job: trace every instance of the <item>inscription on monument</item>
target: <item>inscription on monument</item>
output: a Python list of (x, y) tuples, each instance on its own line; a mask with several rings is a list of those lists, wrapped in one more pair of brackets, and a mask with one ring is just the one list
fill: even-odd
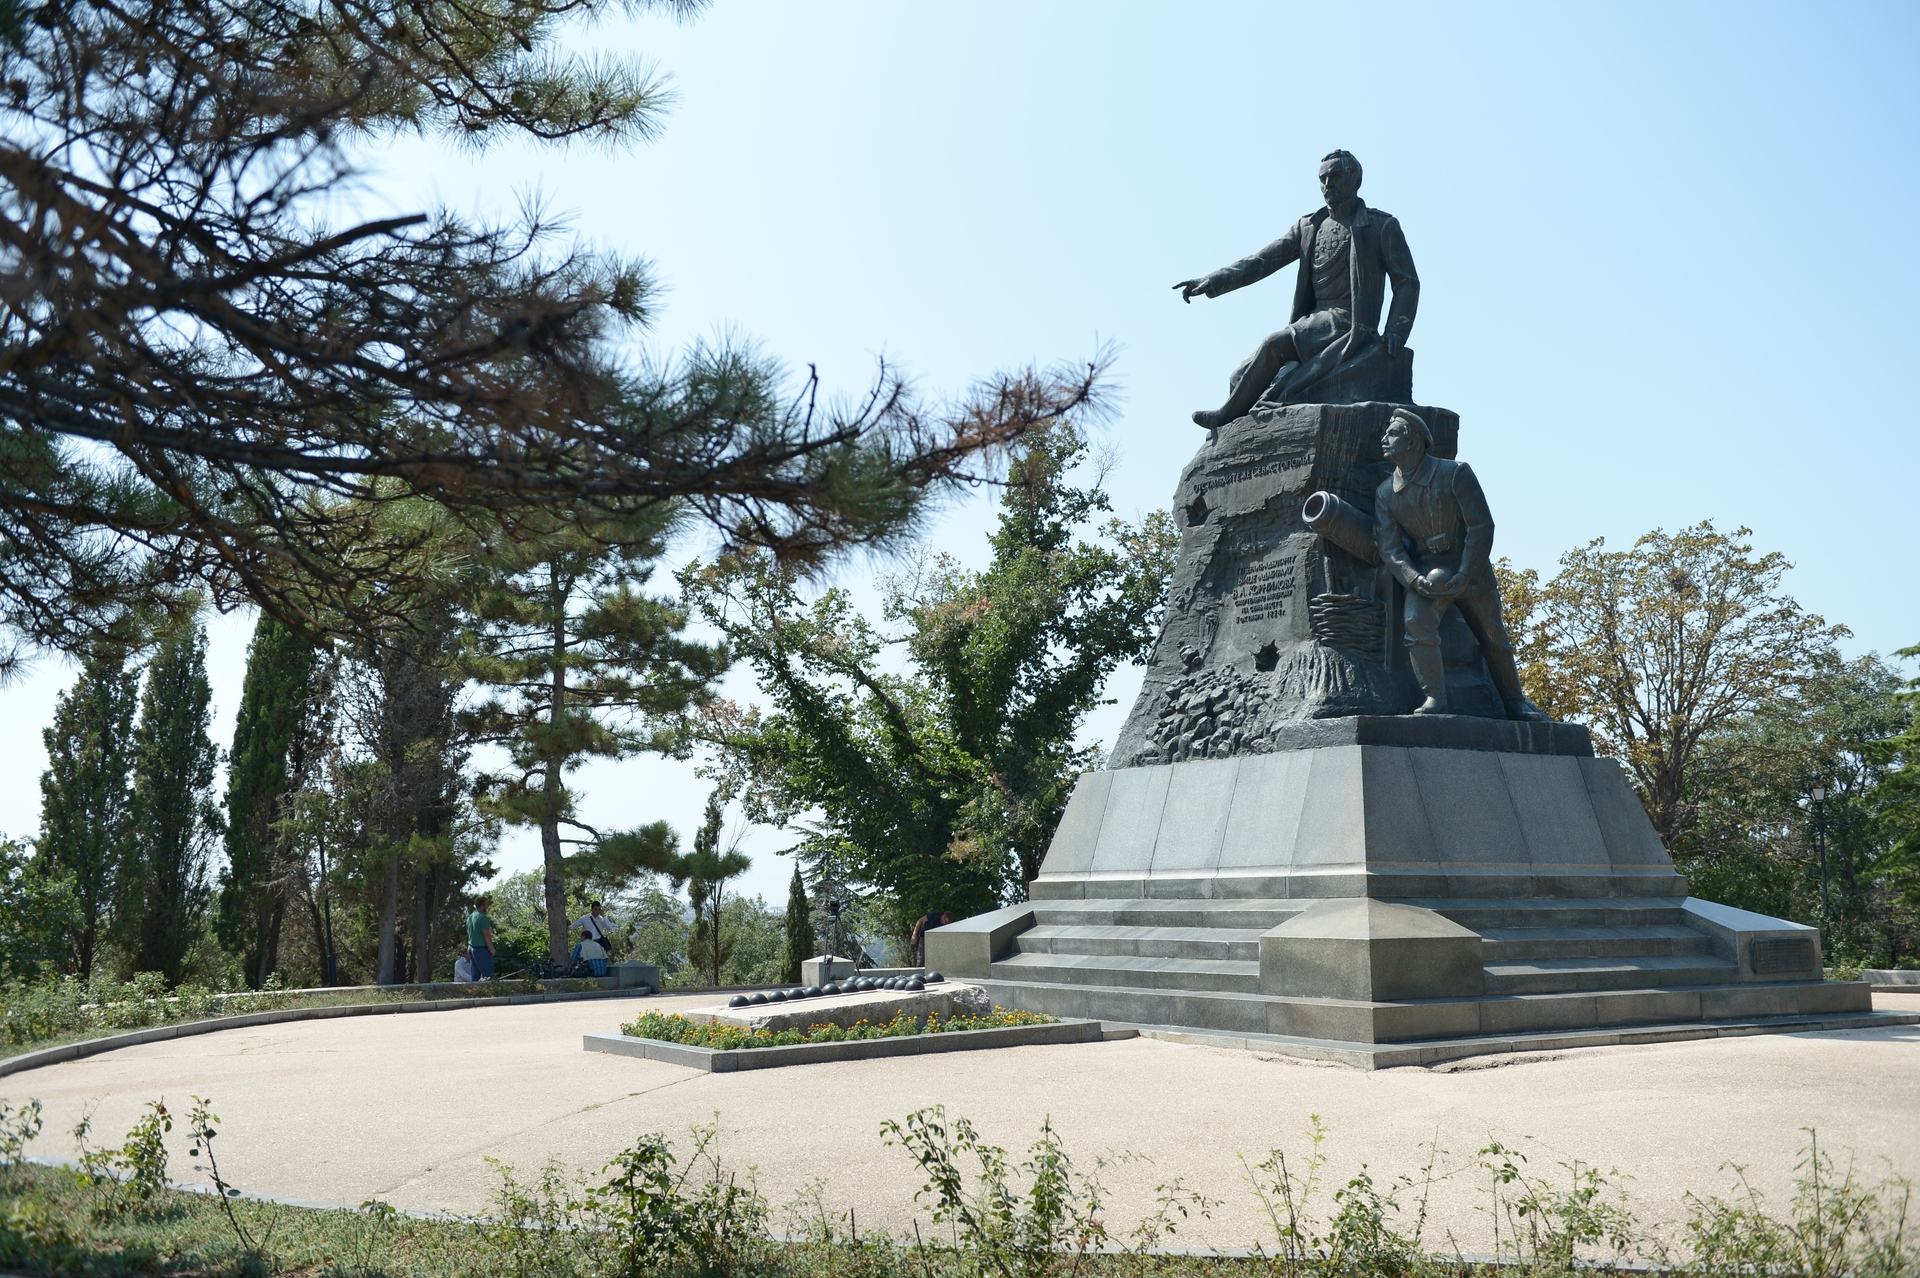
[(1196, 491), (1200, 495), (1251, 480), (1286, 472), (1310, 464), (1302, 460), (1289, 458), (1240, 466), (1226, 471), (1199, 484)]
[(1291, 598), (1295, 591), (1297, 560), (1288, 558), (1257, 565), (1245, 573), (1232, 595), (1236, 624), (1258, 623), (1276, 618), (1284, 614), (1286, 601)]

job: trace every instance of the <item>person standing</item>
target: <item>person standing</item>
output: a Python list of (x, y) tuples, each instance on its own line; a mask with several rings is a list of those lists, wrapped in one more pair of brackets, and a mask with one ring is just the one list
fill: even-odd
[[(592, 941), (602, 948), (604, 958), (612, 953), (609, 942), (614, 921), (604, 913), (601, 900), (590, 901), (589, 913), (569, 923), (569, 930), (577, 934), (585, 932), (583, 939)], [(581, 946), (576, 942), (571, 955), (573, 962), (581, 959)]]
[(476, 899), (474, 910), (467, 917), (468, 942), (471, 950), (474, 979), (480, 981), (493, 979), (495, 969), (495, 934), (494, 923), (486, 912), (490, 905), (490, 897), (482, 896)]
[(951, 923), (953, 918), (949, 912), (937, 910), (931, 910), (915, 922), (910, 938), (910, 945), (913, 952), (915, 966), (925, 966), (924, 949), (925, 934), (928, 930)]

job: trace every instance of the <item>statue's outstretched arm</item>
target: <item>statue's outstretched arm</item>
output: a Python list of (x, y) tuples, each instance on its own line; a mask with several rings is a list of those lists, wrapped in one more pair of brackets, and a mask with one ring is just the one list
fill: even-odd
[(1299, 226), (1297, 222), (1288, 232), (1253, 254), (1202, 277), (1174, 285), (1185, 301), (1197, 294), (1212, 298), (1259, 281), (1301, 257)]

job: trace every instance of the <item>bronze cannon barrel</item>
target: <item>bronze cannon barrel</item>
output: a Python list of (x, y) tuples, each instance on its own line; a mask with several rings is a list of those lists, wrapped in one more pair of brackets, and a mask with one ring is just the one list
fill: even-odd
[(1366, 562), (1376, 562), (1373, 522), (1368, 515), (1331, 492), (1317, 491), (1310, 495), (1303, 506), (1302, 517), (1307, 527), (1343, 550)]

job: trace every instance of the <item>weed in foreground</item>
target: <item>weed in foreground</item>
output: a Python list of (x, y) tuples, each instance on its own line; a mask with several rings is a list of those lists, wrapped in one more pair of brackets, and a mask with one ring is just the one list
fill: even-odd
[(1488, 1176), (1496, 1262), (1530, 1272), (1558, 1273), (1573, 1270), (1577, 1260), (1593, 1261), (1593, 1251), (1604, 1246), (1611, 1261), (1622, 1261), (1637, 1250), (1656, 1246), (1638, 1225), (1622, 1197), (1613, 1202), (1606, 1197), (1617, 1170), (1603, 1175), (1594, 1167), (1577, 1161), (1560, 1165), (1570, 1178), (1564, 1188), (1529, 1172), (1527, 1156), (1493, 1139), (1477, 1153)]
[(168, 1188), (168, 1157), (163, 1138), (172, 1129), (173, 1119), (162, 1100), (152, 1100), (118, 1149), (93, 1149), (87, 1144), (92, 1125), (91, 1111), (84, 1115), (71, 1131), (77, 1147), (79, 1171), (97, 1194), (92, 1212), (96, 1219), (155, 1214)]
[[(1428, 1143), (1428, 1157), (1420, 1182), (1403, 1173), (1381, 1188), (1365, 1165), (1332, 1195), (1333, 1215), (1323, 1221), (1316, 1214), (1316, 1202), (1324, 1186), (1326, 1126), (1317, 1114), (1309, 1115), (1307, 1154), (1290, 1161), (1285, 1150), (1273, 1149), (1257, 1165), (1240, 1156), (1246, 1178), (1275, 1236), (1274, 1268), (1282, 1275), (1329, 1273), (1370, 1277), (1416, 1273), (1425, 1265), (1424, 1233), (1439, 1151), (1436, 1144)], [(1397, 1224), (1405, 1211), (1399, 1198), (1418, 1189), (1410, 1229)]]
[(1127, 1154), (1078, 1170), (1049, 1122), (1022, 1158), (985, 1141), (971, 1123), (934, 1106), (882, 1127), (887, 1143), (901, 1147), (926, 1177), (916, 1199), (943, 1228), (935, 1238), (860, 1231), (853, 1207), (837, 1217), (826, 1209), (826, 1182), (816, 1180), (791, 1206), (798, 1228), (777, 1238), (752, 1170), (737, 1175), (720, 1158), (717, 1122), (693, 1128), (691, 1149), (645, 1135), (593, 1176), (570, 1176), (555, 1163), (524, 1181), (505, 1165), (484, 1218), (419, 1220), (371, 1199), (358, 1210), (292, 1209), (244, 1199), (224, 1177), (212, 1152), (219, 1120), (197, 1096), (185, 1124), (216, 1192), (190, 1195), (166, 1186), (163, 1137), (171, 1117), (160, 1102), (151, 1103), (117, 1150), (88, 1151), (77, 1170), (27, 1164), (23, 1149), (41, 1131), (38, 1105), (0, 1106), (0, 1272), (67, 1278), (261, 1278), (270, 1273), (319, 1278), (1000, 1278), (1477, 1278), (1499, 1272), (1551, 1278), (1621, 1271), (1638, 1254), (1660, 1272), (1735, 1278), (1920, 1278), (1920, 1248), (1910, 1239), (1911, 1186), (1896, 1177), (1872, 1185), (1810, 1139), (1789, 1205), (1774, 1212), (1737, 1167), (1733, 1198), (1688, 1197), (1686, 1217), (1669, 1236), (1643, 1226), (1608, 1175), (1579, 1162), (1536, 1173), (1519, 1150), (1493, 1140), (1476, 1155), (1498, 1240), (1493, 1258), (1434, 1250), (1424, 1237), (1440, 1151), (1430, 1144), (1423, 1174), (1380, 1179), (1364, 1167), (1336, 1188), (1326, 1182), (1325, 1125), (1312, 1118), (1304, 1157), (1280, 1149), (1244, 1166), (1277, 1248), (1243, 1258), (1155, 1252), (1194, 1216), (1206, 1217), (1218, 1204), (1176, 1183), (1159, 1186), (1156, 1210), (1128, 1232), (1110, 1223), (1102, 1174)]
[(1685, 1226), (1688, 1271), (1717, 1278), (1762, 1274), (1810, 1275), (1814, 1278), (1909, 1278), (1920, 1271), (1920, 1242), (1910, 1238), (1913, 1185), (1903, 1178), (1891, 1177), (1878, 1186), (1867, 1186), (1851, 1164), (1839, 1171), (1811, 1128), (1807, 1130), (1808, 1146), (1796, 1168), (1795, 1190), (1790, 1212), (1783, 1217), (1772, 1216), (1749, 1181), (1745, 1166), (1727, 1164), (1735, 1177), (1739, 1194), (1732, 1200), (1688, 1196), (1689, 1216)]

